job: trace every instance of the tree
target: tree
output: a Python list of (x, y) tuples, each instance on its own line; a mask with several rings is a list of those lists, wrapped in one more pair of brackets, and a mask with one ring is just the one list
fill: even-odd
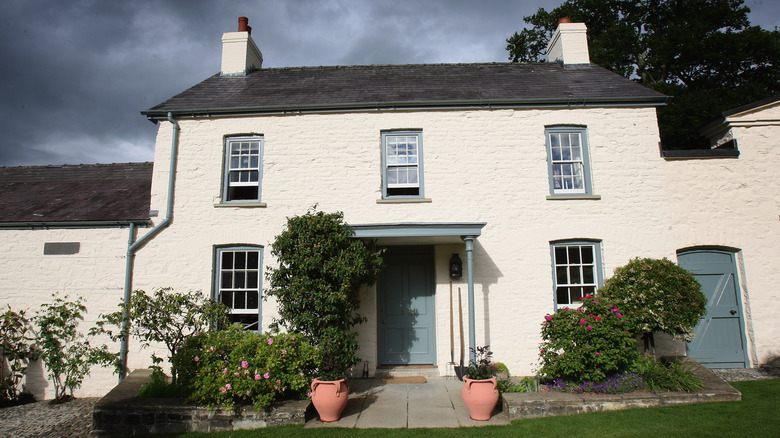
[(271, 285), (266, 295), (277, 298), (280, 317), (272, 324), (272, 328), (285, 327), (290, 331), (302, 334), (318, 347), (322, 356), (321, 377), (328, 379), (343, 377), (347, 369), (360, 361), (355, 353), (358, 348), (357, 337), (352, 328), (366, 319), (357, 313), (359, 307), (359, 290), (362, 285), (370, 285), (375, 282), (382, 266), (381, 253), (371, 244), (353, 238), (353, 229), (343, 221), (343, 212), (327, 213), (311, 210), (304, 215), (289, 218), (285, 229), (273, 241), (271, 254), (277, 258), (279, 265), (277, 269), (269, 269), (267, 276)]
[[(109, 334), (114, 340), (122, 337), (133, 336), (140, 340), (142, 346), (147, 347), (154, 343), (163, 343), (169, 351), (169, 362), (173, 363), (173, 358), (179, 347), (184, 345), (188, 338), (198, 333), (208, 331), (217, 327), (226, 327), (229, 323), (228, 315), (230, 310), (227, 306), (211, 299), (198, 291), (190, 291), (186, 293), (174, 292), (172, 288), (157, 288), (151, 296), (142, 290), (137, 290), (132, 294), (129, 304), (120, 303), (120, 310), (107, 315), (102, 315), (102, 319), (97, 323), (98, 328), (96, 332)], [(125, 309), (129, 320), (128, 333), (114, 333), (107, 327), (112, 326), (121, 327)], [(171, 372), (172, 382), (176, 384), (177, 370), (173, 366)], [(152, 354), (153, 361), (158, 364), (163, 360)]]
[(706, 298), (702, 292), (700, 283), (694, 278), (693, 274), (667, 259), (636, 258), (631, 260), (625, 266), (617, 268), (614, 273), (597, 292), (598, 297), (618, 306), (631, 324), (631, 331), (637, 335), (644, 335), (646, 348), (652, 341), (654, 332), (664, 332), (681, 339), (690, 340), (692, 330), (706, 311)]
[(696, 128), (726, 110), (780, 93), (780, 32), (766, 30), (750, 24), (747, 13), (751, 10), (738, 0), (567, 0), (558, 7), (549, 12), (541, 8), (533, 15), (523, 18), (534, 27), (524, 29), (507, 39), (508, 58), (514, 62), (543, 62), (547, 44), (555, 29), (559, 18), (568, 17), (575, 22), (584, 22), (588, 27), (590, 61), (674, 98), (658, 111), (662, 142), (665, 149), (708, 148), (707, 141), (696, 132)]

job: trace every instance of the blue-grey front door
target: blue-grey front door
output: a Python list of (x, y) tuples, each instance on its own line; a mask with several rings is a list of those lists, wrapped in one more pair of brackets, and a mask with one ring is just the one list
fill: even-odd
[(433, 248), (428, 246), (422, 247), (388, 247), (384, 257), (385, 266), (377, 284), (378, 304), (378, 357), (380, 365), (403, 364), (435, 364), (435, 324), (434, 289)]
[(702, 291), (707, 298), (707, 312), (694, 330), (695, 337), (688, 345), (688, 355), (709, 368), (741, 368), (747, 366), (746, 341), (743, 327), (741, 298), (737, 284), (735, 256), (733, 252), (717, 250), (693, 250), (677, 254), (680, 266), (692, 272), (702, 286)]

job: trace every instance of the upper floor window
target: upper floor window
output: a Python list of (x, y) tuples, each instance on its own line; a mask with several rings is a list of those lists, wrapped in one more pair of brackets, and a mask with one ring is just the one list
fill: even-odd
[(226, 142), (225, 163), (225, 171), (223, 197), (224, 202), (236, 201), (243, 202), (260, 200), (260, 193), (262, 174), (263, 137), (251, 136), (253, 137), (240, 137), (228, 138)]
[(241, 323), (246, 329), (259, 330), (261, 321), (260, 317), (261, 305), (261, 275), (262, 257), (261, 248), (239, 247), (241, 248), (217, 248), (216, 261), (215, 298), (230, 308), (231, 312), (230, 320), (234, 323)]
[(601, 284), (600, 242), (588, 242), (569, 241), (551, 243), (553, 269), (555, 301), (557, 310), (564, 307), (580, 307), (582, 298), (587, 294), (593, 294)]
[(410, 197), (420, 198), (424, 197), (423, 188), (422, 143), (422, 133), (418, 131), (389, 131), (382, 133), (383, 198)]
[(546, 136), (548, 159), (548, 166), (551, 195), (563, 195), (592, 194), (588, 154), (586, 128), (582, 127), (562, 126), (546, 127)]

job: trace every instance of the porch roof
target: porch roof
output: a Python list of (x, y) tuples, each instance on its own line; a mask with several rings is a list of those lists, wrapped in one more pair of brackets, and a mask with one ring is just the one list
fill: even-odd
[(375, 239), (381, 244), (391, 245), (396, 244), (444, 244), (461, 243), (464, 236), (479, 237), (486, 222), (397, 222), (395, 223), (376, 223), (351, 225), (354, 231), (354, 236), (358, 238)]

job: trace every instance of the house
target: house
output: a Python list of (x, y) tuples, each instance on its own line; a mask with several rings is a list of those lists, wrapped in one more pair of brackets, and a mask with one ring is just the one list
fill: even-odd
[[(634, 257), (668, 257), (693, 270), (714, 298), (694, 344), (669, 343), (662, 347), (667, 353), (689, 354), (711, 367), (754, 367), (778, 355), (776, 268), (780, 243), (776, 180), (768, 167), (779, 161), (770, 132), (778, 133), (777, 101), (726, 116), (711, 128), (716, 145), (729, 136), (732, 145), (697, 154), (660, 152), (656, 109), (666, 97), (589, 62), (584, 24), (560, 23), (548, 50), (552, 62), (537, 64), (510, 63), (263, 68), (261, 53), (242, 19), (238, 31), (223, 34), (222, 72), (142, 113), (158, 126), (147, 228), (136, 228), (127, 245), (129, 286), (150, 291), (158, 287), (202, 291), (232, 307), (232, 319), (251, 329), (265, 330), (277, 314), (274, 301), (263, 297), (264, 272), (275, 264), (269, 247), (290, 216), (302, 214), (315, 205), (322, 211), (343, 211), (357, 238), (370, 239), (387, 248), (384, 271), (377, 284), (361, 291), (361, 311), (369, 321), (359, 326), (360, 354), (371, 375), (389, 365), (429, 366), (441, 375), (452, 374), (452, 362), (460, 361), (458, 309), (462, 308), (465, 347), (489, 344), (496, 358), (518, 376), (534, 373), (543, 316), (565, 306), (576, 306), (581, 295), (595, 291), (611, 273)], [(149, 366), (149, 354), (130, 344), (126, 360), (130, 369)], [(450, 263), (462, 262), (462, 275), (451, 276)], [(97, 377), (83, 391), (99, 391)]]
[[(126, 267), (125, 263), (130, 230), (150, 226), (149, 210), (152, 176), (152, 163), (125, 163), (104, 165), (0, 167), (0, 227), (3, 255), (0, 259), (0, 303), (3, 313), (9, 304), (15, 311), (27, 310), (27, 317), (33, 316), (42, 303), (51, 303), (55, 292), (72, 300), (82, 297), (88, 311), (80, 328), (84, 330), (93, 325), (100, 314), (116, 311), (122, 298)], [(53, 385), (45, 380), (46, 371), (40, 361), (34, 361), (28, 369), (26, 387), (39, 398), (53, 397)], [(111, 369), (92, 369), (92, 379), (87, 380), (86, 394), (101, 394), (107, 392), (116, 381)], [(110, 342), (108, 338), (96, 338), (97, 343)]]

